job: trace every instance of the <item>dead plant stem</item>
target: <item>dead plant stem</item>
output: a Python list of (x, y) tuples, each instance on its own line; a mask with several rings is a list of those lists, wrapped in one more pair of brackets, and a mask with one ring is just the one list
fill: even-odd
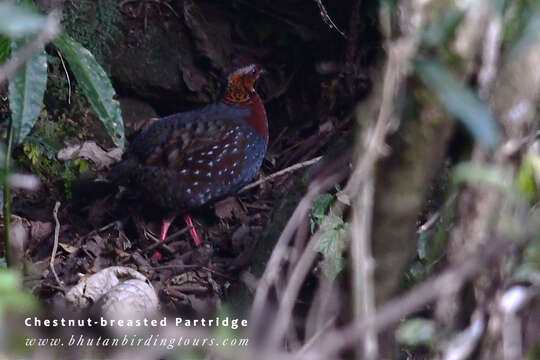
[(244, 192), (261, 184), (269, 181), (277, 177), (282, 176), (287, 174), (304, 168), (312, 165), (320, 161), (324, 157), (320, 156), (303, 162), (298, 163), (286, 168), (276, 172), (268, 176), (258, 180), (254, 182), (243, 187), (238, 193)]
[(339, 171), (321, 180), (316, 180), (310, 185), (306, 194), (300, 201), (283, 230), (273, 250), (264, 272), (258, 283), (257, 289), (250, 313), (250, 325), (254, 329), (258, 329), (261, 317), (265, 309), (271, 287), (275, 285), (276, 281), (279, 277), (282, 264), (286, 256), (289, 246), (289, 242), (294, 235), (299, 225), (308, 214), (315, 198), (322, 192), (327, 190), (343, 180), (347, 173)]
[(58, 200), (55, 204), (53, 211), (53, 216), (55, 221), (54, 242), (49, 265), (52, 272), (59, 286), (63, 288), (63, 283), (59, 278), (55, 270), (54, 265), (56, 255), (58, 247), (59, 238), (60, 224), (58, 217), (58, 211), (61, 203)]
[[(351, 251), (352, 283), (354, 308), (353, 310), (356, 321), (375, 313), (374, 279), (373, 278), (374, 262), (371, 251), (371, 234), (374, 192), (374, 179), (372, 173), (364, 184), (359, 197), (354, 203), (353, 210)], [(368, 327), (365, 332), (362, 342), (358, 347), (356, 353), (356, 359), (376, 360), (378, 357), (378, 352), (377, 333)]]
[(370, 329), (379, 332), (436, 300), (455, 292), (467, 281), (484, 269), (491, 263), (511, 251), (516, 243), (508, 238), (491, 239), (489, 246), (479, 250), (462, 263), (453, 266), (439, 275), (417, 286), (403, 295), (388, 302), (379, 308), (377, 312), (373, 313), (362, 319), (356, 321), (342, 330), (329, 334), (312, 349), (314, 350), (297, 357), (305, 359), (327, 359), (332, 358), (338, 353), (353, 346), (365, 336), (366, 330)]

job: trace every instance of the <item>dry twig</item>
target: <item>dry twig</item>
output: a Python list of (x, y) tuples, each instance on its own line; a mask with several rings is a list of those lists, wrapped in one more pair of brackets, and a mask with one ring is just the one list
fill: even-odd
[(164, 239), (154, 243), (150, 245), (143, 249), (142, 248), (142, 252), (147, 252), (152, 250), (160, 246), (165, 245), (169, 242), (175, 239), (183, 234), (187, 232), (192, 228), (191, 226), (187, 226)]
[[(352, 283), (354, 307), (354, 314), (356, 319), (363, 319), (371, 314), (375, 313), (375, 301), (373, 271), (374, 271), (374, 261), (372, 257), (371, 244), (371, 231), (373, 209), (374, 191), (374, 177), (372, 173), (364, 185), (361, 193), (358, 199), (354, 202), (353, 209), (351, 252), (352, 279)], [(359, 359), (377, 359), (378, 355), (377, 333), (370, 328), (367, 328), (365, 334), (362, 346), (358, 348), (356, 356)]]
[(354, 345), (362, 339), (368, 329), (378, 332), (419, 310), (428, 304), (451, 293), (462, 287), (464, 283), (483, 270), (492, 262), (509, 253), (515, 243), (509, 238), (500, 238), (491, 240), (489, 246), (478, 251), (462, 263), (454, 266), (432, 279), (428, 280), (409, 291), (400, 297), (390, 301), (380, 307), (378, 311), (356, 322), (342, 330), (329, 334), (302, 358), (309, 359), (329, 359), (334, 355)]
[(332, 28), (336, 30), (339, 34), (345, 38), (347, 38), (347, 37), (344, 32), (340, 30), (330, 17), (324, 5), (323, 5), (321, 0), (314, 0), (314, 1), (317, 5), (319, 9), (322, 20), (332, 29)]
[(58, 211), (61, 203), (58, 200), (55, 204), (53, 211), (53, 215), (56, 225), (55, 224), (54, 238), (54, 242), (50, 260), (50, 268), (59, 286), (63, 288), (63, 284), (61, 280), (59, 278), (56, 272), (54, 267), (54, 263), (57, 251), (59, 239), (60, 224), (58, 218)]
[[(387, 135), (396, 128), (394, 117), (394, 108), (397, 92), (407, 75), (407, 69), (419, 43), (419, 33), (423, 24), (423, 4), (418, 4), (417, 12), (418, 18), (409, 33), (389, 47), (389, 59), (386, 64), (380, 100), (375, 106), (379, 109), (377, 119), (372, 131), (366, 131), (362, 155), (358, 160), (354, 170), (343, 192), (352, 199), (356, 198), (363, 188), (373, 180), (372, 176), (377, 160), (385, 154), (385, 140)], [(318, 193), (312, 185), (306, 195), (300, 202), (279, 239), (260, 282), (252, 308), (252, 320), (258, 320), (263, 310), (270, 286), (276, 282), (279, 273), (281, 262), (288, 247), (288, 242), (308, 212), (315, 197)], [(277, 315), (270, 333), (268, 344), (273, 347), (277, 347), (287, 331), (290, 321), (293, 308), (300, 289), (316, 255), (314, 249), (320, 234), (319, 230), (311, 239), (295, 267), (283, 293)], [(378, 330), (376, 326), (366, 320), (361, 322), (363, 326), (362, 332), (354, 337), (354, 344), (363, 338), (374, 350), (370, 353), (376, 357), (376, 349), (373, 345)], [(366, 281), (361, 287), (369, 287), (369, 262), (361, 270), (358, 276)], [(365, 296), (361, 301), (366, 301), (367, 309), (372, 311), (374, 307)], [(365, 233), (364, 243), (370, 240), (369, 233)], [(310, 355), (318, 357), (320, 353), (314, 352), (318, 354), (308, 353)], [(370, 319), (371, 314), (366, 314), (365, 319)], [(370, 257), (367, 251), (364, 260)], [(373, 294), (367, 293), (367, 297), (371, 298)], [(252, 321), (256, 326), (258, 321)], [(366, 338), (366, 329), (369, 334)]]
[(277, 177), (282, 176), (295, 171), (299, 170), (312, 165), (320, 161), (324, 157), (320, 156), (303, 162), (298, 163), (286, 168), (276, 172), (270, 175), (245, 186), (241, 189), (240, 189), (238, 193), (241, 193), (246, 191), (259, 185), (269, 181)]
[(58, 57), (59, 55), (64, 72), (65, 73), (68, 85), (68, 104), (71, 104), (71, 96), (72, 90), (70, 77), (62, 55), (60, 51), (58, 49), (56, 50)]
[(277, 348), (282, 339), (287, 331), (290, 322), (292, 312), (302, 285), (310, 269), (313, 262), (317, 256), (316, 248), (319, 243), (322, 231), (318, 231), (314, 236), (312, 236), (294, 269), (280, 300), (280, 304), (272, 329), (270, 333), (268, 345), (272, 348)]
[(264, 311), (270, 289), (276, 282), (279, 276), (281, 266), (287, 254), (290, 239), (292, 238), (302, 220), (307, 216), (316, 197), (322, 192), (334, 186), (345, 178), (347, 172), (338, 171), (338, 172), (327, 177), (321, 180), (316, 180), (310, 185), (306, 194), (300, 201), (281, 234), (273, 250), (264, 272), (258, 283), (257, 289), (250, 313), (250, 324), (253, 329), (257, 329), (262, 315)]

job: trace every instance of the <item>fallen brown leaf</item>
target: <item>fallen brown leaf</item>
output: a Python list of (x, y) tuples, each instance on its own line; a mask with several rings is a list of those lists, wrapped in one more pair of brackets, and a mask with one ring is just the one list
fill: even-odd
[(78, 251), (78, 248), (74, 246), (59, 242), (58, 245), (65, 251), (70, 254), (72, 254)]
[(57, 158), (62, 161), (70, 160), (76, 158), (84, 158), (93, 162), (98, 170), (110, 167), (113, 164), (121, 160), (122, 153), (122, 149), (118, 147), (106, 152), (93, 141), (88, 141), (81, 144), (71, 145), (59, 151), (57, 155)]
[(30, 221), (30, 241), (33, 243), (38, 243), (45, 239), (52, 234), (53, 230), (53, 224), (50, 222)]
[(70, 289), (66, 295), (66, 299), (73, 307), (81, 309), (86, 307), (98, 301), (103, 295), (123, 281), (131, 279), (137, 279), (144, 282), (147, 282), (146, 277), (138, 272), (130, 268), (119, 266), (114, 266), (102, 270), (95, 274), (88, 275), (82, 278), (77, 285)]
[(215, 212), (216, 216), (222, 219), (230, 219), (234, 217), (238, 217), (245, 212), (241, 205), (239, 201), (234, 197), (228, 197), (220, 201), (215, 204)]

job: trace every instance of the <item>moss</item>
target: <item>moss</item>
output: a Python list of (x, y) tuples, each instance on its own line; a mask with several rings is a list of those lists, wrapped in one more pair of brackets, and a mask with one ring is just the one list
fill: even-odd
[(22, 151), (16, 161), (23, 166), (29, 168), (33, 173), (37, 175), (46, 186), (50, 188), (56, 188), (59, 192), (63, 192), (67, 199), (71, 199), (71, 184), (75, 180), (94, 176), (94, 172), (89, 161), (82, 159), (76, 159), (64, 162), (60, 162), (56, 157), (57, 152), (62, 148), (65, 140), (75, 138), (77, 133), (77, 128), (75, 123), (64, 117), (59, 118), (55, 121), (49, 120), (46, 111), (43, 111), (38, 121), (30, 134), (25, 140), (22, 145)]
[(121, 18), (121, 14), (116, 0), (79, 0), (75, 1), (66, 1), (63, 12), (63, 26), (71, 36), (89, 50), (95, 57), (98, 62), (107, 70), (106, 61), (105, 61), (110, 54), (110, 48), (113, 41), (117, 41), (122, 34), (117, 24)]
[[(48, 86), (46, 90), (44, 102), (48, 112), (48, 117), (50, 122), (57, 122), (61, 124), (62, 130), (56, 135), (60, 136), (59, 143), (61, 144), (67, 141), (71, 143), (92, 140), (96, 141), (99, 145), (107, 148), (114, 145), (102, 122), (92, 108), (76, 82), (72, 80), (69, 86), (66, 74), (61, 64), (60, 59), (54, 56), (50, 56), (49, 65), (49, 69)], [(53, 136), (51, 133), (45, 137)]]

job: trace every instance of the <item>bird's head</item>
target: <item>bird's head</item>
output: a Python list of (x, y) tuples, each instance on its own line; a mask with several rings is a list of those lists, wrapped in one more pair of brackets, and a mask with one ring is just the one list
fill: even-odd
[(237, 69), (228, 75), (227, 80), (227, 87), (225, 92), (224, 101), (228, 103), (241, 103), (249, 100), (255, 93), (255, 83), (260, 76), (260, 75), (264, 73), (264, 69), (258, 64), (251, 64)]

